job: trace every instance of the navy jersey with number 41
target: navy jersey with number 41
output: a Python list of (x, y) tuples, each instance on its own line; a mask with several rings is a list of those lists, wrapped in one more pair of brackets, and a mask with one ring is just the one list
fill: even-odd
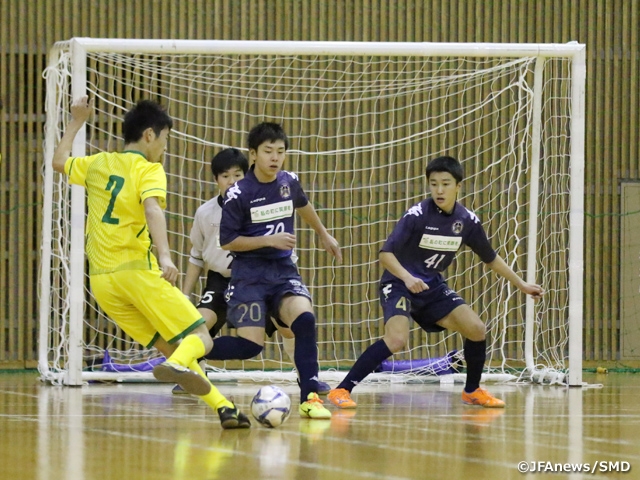
[[(443, 212), (430, 197), (411, 207), (399, 221), (380, 251), (393, 253), (403, 267), (414, 276), (431, 285), (442, 281), (441, 273), (451, 264), (457, 251), (464, 245), (468, 246), (486, 263), (492, 262), (497, 254), (492, 248), (478, 217), (473, 212), (456, 202), (451, 215), (444, 212)], [(385, 269), (381, 279), (382, 283), (392, 281), (395, 277)]]
[[(254, 166), (252, 166), (245, 177), (237, 182), (227, 190), (223, 208), (220, 229), (220, 244), (224, 246), (240, 236), (253, 237), (271, 235), (284, 232), (294, 234), (294, 223), (295, 209), (303, 207), (308, 204), (308, 199), (302, 188), (296, 174), (283, 170), (279, 171), (274, 181), (267, 183), (260, 183), (254, 173)], [(283, 250), (270, 247), (265, 247), (259, 249), (241, 252), (234, 252), (235, 258), (270, 258), (274, 259), (292, 256), (292, 250)]]

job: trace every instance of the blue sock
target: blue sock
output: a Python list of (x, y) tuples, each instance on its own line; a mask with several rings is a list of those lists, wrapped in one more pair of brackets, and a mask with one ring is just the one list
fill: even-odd
[(318, 353), (316, 341), (316, 334), (315, 317), (313, 313), (309, 312), (304, 312), (295, 319), (291, 325), (291, 329), (295, 336), (294, 361), (299, 374), (300, 381), (301, 403), (306, 401), (309, 393), (318, 391)]
[(261, 353), (263, 347), (249, 340), (240, 337), (222, 336), (213, 340), (213, 347), (210, 352), (205, 355), (205, 358), (212, 360), (243, 360), (253, 358)]
[(471, 393), (479, 387), (480, 381), (486, 358), (486, 339), (481, 341), (471, 341), (466, 339), (464, 343), (464, 357), (466, 362), (467, 376), (464, 390), (468, 393)]
[(393, 355), (382, 338), (366, 349), (360, 356), (350, 370), (347, 375), (337, 388), (342, 388), (350, 391), (368, 375), (374, 371), (380, 365), (382, 361)]

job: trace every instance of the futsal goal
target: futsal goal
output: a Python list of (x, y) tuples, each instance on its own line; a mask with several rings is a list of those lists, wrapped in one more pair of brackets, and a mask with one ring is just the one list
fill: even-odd
[[(344, 261), (340, 266), (319, 246), (312, 230), (298, 223), (299, 269), (313, 296), (317, 316), (321, 379), (341, 378), (361, 353), (384, 333), (377, 288), (381, 270), (377, 260), (380, 247), (405, 210), (426, 196), (425, 162), (442, 154), (459, 157), (466, 172), (459, 200), (480, 217), (495, 249), (520, 276), (542, 285), (547, 295), (536, 303), (491, 272), (469, 250), (462, 250), (446, 274), (449, 284), (465, 298), (487, 324), (488, 352), (486, 375), (516, 380), (581, 385), (582, 351), (583, 204), (585, 46), (581, 44), (507, 44), (150, 40), (77, 38), (54, 44), (44, 76), (47, 81), (42, 249), (40, 284), (39, 372), (44, 380), (74, 386), (90, 380), (152, 379), (149, 367), (159, 355), (135, 345), (98, 307), (90, 291), (84, 250), (85, 191), (51, 169), (52, 154), (69, 120), (71, 100), (87, 94), (95, 100), (95, 115), (74, 140), (72, 156), (122, 149), (121, 118), (141, 98), (155, 99), (167, 107), (174, 123), (165, 163), (168, 180), (167, 218), (173, 259), (184, 273), (190, 249), (189, 233), (196, 207), (216, 194), (209, 167), (210, 158), (225, 146), (245, 150), (248, 129), (262, 121), (281, 122), (291, 141), (284, 169), (296, 172), (325, 225), (342, 245)], [(462, 340), (456, 333), (426, 333), (414, 327), (406, 350), (395, 355), (390, 367), (370, 378), (375, 381), (421, 381), (443, 373), (433, 365), (446, 360), (449, 374), (460, 375)], [(267, 340), (263, 353), (253, 360), (214, 364), (209, 372), (211, 379), (294, 380), (293, 366), (276, 337)]]

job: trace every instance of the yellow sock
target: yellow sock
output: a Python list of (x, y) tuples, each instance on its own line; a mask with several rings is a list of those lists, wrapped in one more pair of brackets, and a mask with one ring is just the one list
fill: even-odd
[[(217, 413), (218, 408), (224, 407), (228, 407), (233, 408), (233, 404), (222, 395), (214, 385), (211, 385), (211, 391), (206, 395), (199, 397)], [(198, 363), (197, 360), (193, 360), (191, 364), (187, 367), (195, 372), (207, 379), (206, 375)]]
[(194, 360), (202, 357), (205, 353), (205, 348), (201, 339), (196, 335), (191, 334), (185, 337), (181, 342), (175, 351), (170, 357), (168, 361), (179, 364), (184, 367), (188, 367)]

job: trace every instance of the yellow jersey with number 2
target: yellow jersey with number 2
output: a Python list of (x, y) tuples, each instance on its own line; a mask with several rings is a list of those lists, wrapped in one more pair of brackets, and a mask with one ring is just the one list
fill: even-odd
[(85, 248), (89, 263), (91, 275), (127, 270), (149, 270), (158, 269), (157, 260), (151, 252), (151, 241), (146, 221), (143, 202), (147, 198), (156, 196), (162, 209), (166, 208), (166, 175), (162, 164), (149, 162), (141, 153), (133, 151), (123, 152), (102, 152), (91, 156), (81, 157), (70, 157), (65, 164), (65, 172), (69, 177), (70, 183), (86, 187), (88, 196), (88, 217), (86, 221), (86, 244)]

